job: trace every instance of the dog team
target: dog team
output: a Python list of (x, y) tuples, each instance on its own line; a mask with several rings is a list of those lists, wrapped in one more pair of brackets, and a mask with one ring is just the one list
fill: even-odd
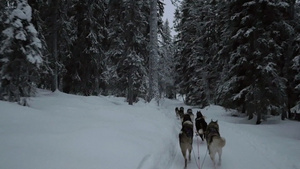
[(220, 136), (219, 126), (218, 121), (214, 121), (212, 120), (208, 125), (205, 119), (205, 118), (201, 112), (202, 111), (197, 111), (195, 119), (193, 114), (192, 109), (188, 109), (186, 113), (184, 113), (184, 109), (185, 108), (181, 107), (180, 108), (176, 107), (175, 111), (177, 118), (181, 120), (182, 126), (181, 130), (179, 134), (179, 142), (182, 154), (184, 158), (185, 163), (184, 164), (184, 168), (188, 167), (187, 166), (187, 154), (190, 162), (191, 161), (191, 157), (192, 147), (194, 135), (194, 125), (196, 130), (195, 132), (204, 142), (204, 138), (207, 144), (207, 148), (211, 159), (215, 168), (216, 168), (215, 156), (217, 152), (219, 156), (218, 166), (219, 165), (221, 165), (221, 161), (222, 149), (225, 145), (226, 142), (224, 138)]

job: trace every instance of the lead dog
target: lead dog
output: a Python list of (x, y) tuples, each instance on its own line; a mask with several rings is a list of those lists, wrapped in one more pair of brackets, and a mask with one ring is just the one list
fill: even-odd
[(182, 123), (182, 128), (179, 134), (179, 142), (181, 150), (182, 153), (185, 161), (184, 169), (185, 168), (187, 167), (187, 150), (189, 153), (189, 162), (191, 159), (191, 155), (193, 139), (193, 124), (191, 120), (189, 115), (187, 114), (185, 114), (183, 118), (184, 121)]
[(225, 138), (221, 137), (219, 132), (219, 128), (218, 121), (212, 121), (211, 119), (211, 121), (207, 127), (206, 135), (206, 139), (209, 153), (212, 161), (213, 161), (214, 167), (216, 167), (215, 156), (217, 152), (219, 156), (219, 160), (218, 165), (222, 165), (221, 164), (222, 148), (225, 146), (226, 142)]

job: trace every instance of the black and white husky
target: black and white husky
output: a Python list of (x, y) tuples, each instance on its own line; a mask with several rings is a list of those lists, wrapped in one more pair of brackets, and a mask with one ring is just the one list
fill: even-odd
[(206, 124), (205, 118), (200, 111), (197, 111), (197, 115), (196, 113), (197, 116), (195, 120), (196, 133), (201, 137), (202, 141), (204, 141), (204, 138), (207, 127), (207, 122)]
[(225, 138), (221, 137), (219, 132), (219, 128), (218, 121), (211, 121), (207, 127), (206, 135), (206, 139), (209, 153), (212, 161), (213, 161), (214, 166), (216, 166), (215, 157), (215, 156), (217, 152), (219, 156), (219, 160), (218, 165), (222, 165), (221, 164), (222, 148), (225, 146), (226, 142)]

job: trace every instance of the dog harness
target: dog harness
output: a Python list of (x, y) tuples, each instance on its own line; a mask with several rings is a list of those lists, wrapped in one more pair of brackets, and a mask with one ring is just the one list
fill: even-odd
[(193, 129), (189, 128), (183, 128), (184, 132), (184, 134), (185, 132), (188, 137), (193, 137)]
[(214, 127), (209, 127), (207, 130), (208, 135), (207, 133), (207, 139), (209, 139), (208, 142), (210, 143), (212, 140), (213, 136), (220, 136), (218, 129)]

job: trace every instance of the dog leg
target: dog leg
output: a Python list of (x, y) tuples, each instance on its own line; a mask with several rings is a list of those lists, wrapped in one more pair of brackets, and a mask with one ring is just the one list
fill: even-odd
[(191, 153), (192, 149), (189, 149), (189, 161), (191, 161)]
[(189, 161), (191, 161), (191, 157), (192, 147), (192, 141), (189, 146)]
[(216, 168), (215, 157), (215, 152), (213, 152), (209, 151), (209, 154), (214, 166), (214, 168)]
[(219, 157), (219, 160), (218, 165), (221, 165), (222, 158), (221, 160), (222, 153), (222, 149), (220, 149), (218, 153)]
[(186, 153), (186, 149), (184, 147), (184, 151), (182, 148), (182, 152), (185, 162), (184, 168), (188, 167), (187, 166), (187, 162)]
[(203, 142), (204, 140), (203, 134), (200, 134), (200, 136), (202, 140)]

